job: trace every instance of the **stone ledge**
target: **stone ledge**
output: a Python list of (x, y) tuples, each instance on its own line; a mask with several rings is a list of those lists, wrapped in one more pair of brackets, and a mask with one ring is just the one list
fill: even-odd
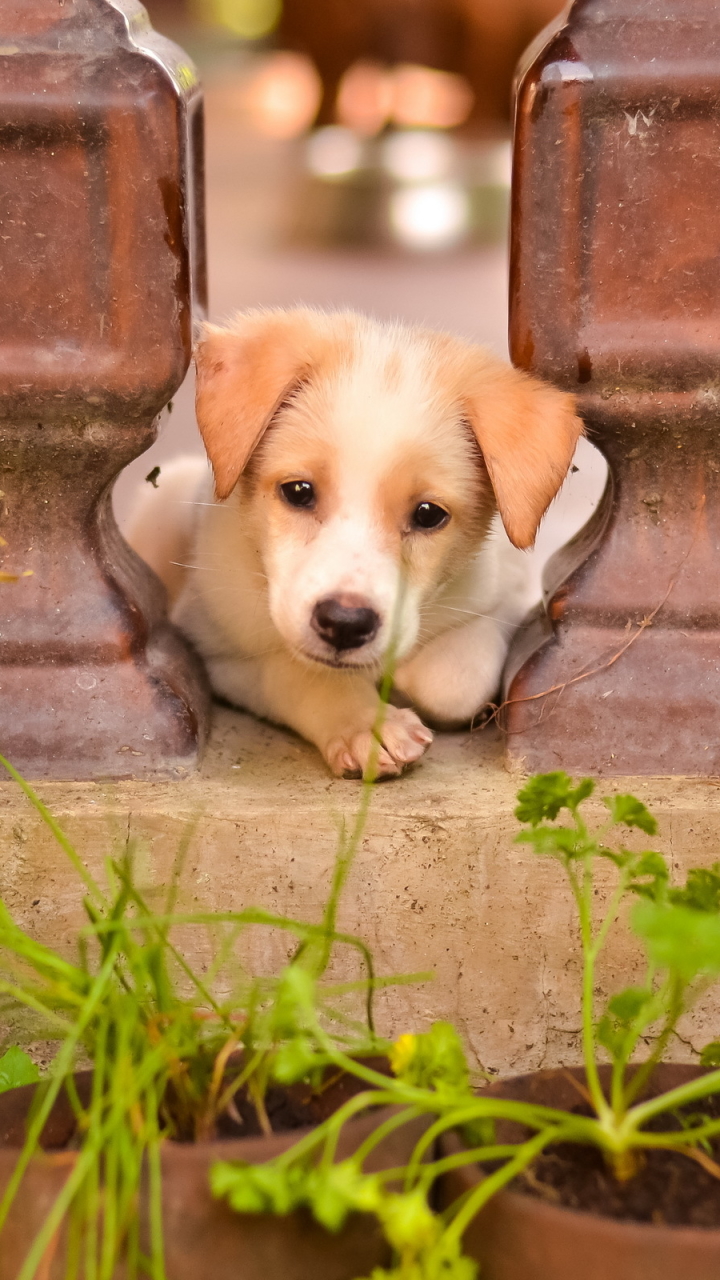
[[(513, 813), (518, 780), (504, 771), (500, 738), (486, 733), (439, 736), (425, 760), (410, 776), (379, 786), (341, 910), (341, 927), (361, 935), (373, 948), (379, 974), (434, 970), (434, 982), (389, 991), (381, 998), (381, 1029), (388, 1034), (443, 1017), (456, 1021), (480, 1062), (503, 1071), (550, 1065), (577, 1057), (578, 1013), (573, 911), (561, 871), (512, 841), (517, 828)], [(150, 883), (166, 883), (187, 824), (196, 821), (183, 879), (185, 901), (221, 909), (254, 905), (317, 920), (327, 892), (340, 821), (353, 819), (359, 795), (357, 784), (330, 779), (316, 752), (291, 734), (217, 707), (211, 744), (200, 772), (182, 782), (45, 783), (36, 787), (95, 874), (102, 874), (103, 859), (119, 839), (138, 838), (144, 873)], [(0, 784), (0, 891), (18, 920), (44, 941), (65, 946), (82, 914), (78, 880), (51, 836), (14, 784)], [(656, 845), (670, 856), (678, 878), (689, 865), (714, 861), (720, 848), (720, 780), (612, 779), (607, 792), (634, 791), (655, 811), (662, 828)], [(634, 956), (630, 943), (612, 949), (602, 978), (607, 984), (629, 980)], [(283, 941), (260, 930), (252, 961), (265, 967), (283, 956)], [(706, 1008), (687, 1033), (700, 1044), (720, 1032)]]

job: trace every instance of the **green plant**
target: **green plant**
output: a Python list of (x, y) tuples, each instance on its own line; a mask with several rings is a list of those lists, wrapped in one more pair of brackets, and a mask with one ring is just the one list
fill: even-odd
[[(68, 1222), (67, 1280), (82, 1274), (90, 1280), (110, 1280), (121, 1257), (129, 1280), (140, 1273), (165, 1280), (160, 1149), (164, 1139), (206, 1139), (242, 1089), (253, 1104), (261, 1131), (271, 1132), (266, 1103), (269, 1086), (308, 1082), (320, 1089), (327, 1067), (385, 1053), (389, 1046), (375, 1034), (372, 1000), (378, 987), (426, 979), (427, 973), (378, 979), (366, 944), (336, 927), (339, 903), (366, 824), (377, 767), (381, 730), (390, 693), (404, 589), (401, 583), (380, 687), (374, 742), (354, 822), (342, 826), (327, 902), (317, 925), (253, 907), (239, 912), (181, 911), (178, 904), (183, 863), (193, 832), (190, 827), (179, 851), (170, 886), (158, 894), (140, 888), (132, 840), (106, 862), (106, 888), (100, 886), (41, 799), (3, 756), (0, 760), (63, 849), (85, 889), (84, 907), (88, 923), (77, 932), (77, 962), (39, 943), (19, 927), (0, 898), (0, 997), (17, 1022), (18, 1009), (27, 1010), (34, 1034), (59, 1040), (60, 1049), (36, 1095), (24, 1146), (0, 1203), (0, 1233), (38, 1145), (42, 1129), (62, 1089), (67, 1092), (76, 1115), (78, 1144), (69, 1176), (30, 1248), (17, 1280), (33, 1280), (62, 1223)], [(238, 945), (248, 929), (278, 930), (289, 938), (289, 960), (270, 978), (247, 973), (238, 959)], [(212, 959), (205, 972), (190, 964), (174, 937), (180, 928), (211, 933)], [(0, 1062), (0, 1092), (4, 1063), (9, 1086), (38, 1079), (23, 1051), (12, 1047)], [(356, 979), (332, 982), (328, 970), (342, 949), (355, 953), (362, 970)], [(140, 1239), (138, 1205), (144, 1168), (149, 1187), (149, 1242)], [(74, 1076), (79, 1058), (92, 1061), (89, 1099), (81, 1098)], [(351, 1111), (373, 1105), (371, 1094), (365, 1102)], [(342, 1165), (335, 1176), (342, 1186)]]
[[(42, 801), (6, 761), (2, 761), (64, 850), (84, 885), (87, 923), (78, 933), (75, 962), (42, 945), (19, 927), (0, 900), (0, 992), (6, 1012), (28, 1011), (33, 1035), (59, 1040), (59, 1051), (36, 1094), (25, 1144), (0, 1204), (0, 1231), (38, 1145), (43, 1126), (61, 1090), (67, 1091), (76, 1114), (79, 1143), (68, 1178), (32, 1244), (17, 1280), (32, 1280), (63, 1220), (68, 1222), (67, 1277), (83, 1275), (109, 1280), (122, 1255), (129, 1275), (164, 1277), (160, 1149), (166, 1138), (200, 1139), (214, 1135), (216, 1124), (242, 1088), (254, 1104), (261, 1130), (270, 1131), (265, 1101), (269, 1087), (305, 1080), (319, 1084), (328, 1065), (387, 1049), (374, 1030), (373, 995), (391, 980), (376, 977), (369, 951), (361, 941), (336, 929), (338, 902), (361, 835), (372, 784), (367, 780), (356, 822), (341, 838), (328, 899), (321, 921), (315, 925), (256, 908), (237, 912), (182, 911), (178, 899), (183, 859), (191, 832), (179, 854), (172, 882), (161, 900), (138, 885), (132, 843), (106, 861), (107, 888), (101, 888)], [(289, 959), (272, 977), (247, 974), (238, 958), (238, 944), (249, 929), (277, 930), (288, 937)], [(38, 1078), (26, 1054), (13, 1047), (0, 1061), (0, 1089)], [(174, 940), (179, 929), (211, 934), (211, 962), (201, 973)], [(345, 981), (330, 980), (329, 967), (341, 949), (358, 956), (360, 975)], [(148, 1169), (150, 1234), (147, 1245), (140, 1239), (137, 1207), (142, 1168)], [(73, 1075), (80, 1057), (93, 1062), (89, 1097), (81, 1096)]]
[(28, 1084), (37, 1083), (40, 1078), (40, 1073), (30, 1056), (17, 1046), (11, 1046), (0, 1058), (0, 1093)]
[[(328, 1058), (367, 1081), (369, 1088), (296, 1146), (260, 1169), (223, 1162), (214, 1167), (212, 1189), (240, 1211), (285, 1213), (303, 1204), (329, 1229), (338, 1230), (353, 1209), (376, 1213), (396, 1254), (392, 1271), (376, 1271), (371, 1280), (472, 1280), (477, 1268), (460, 1250), (464, 1231), (483, 1205), (529, 1165), (546, 1147), (562, 1141), (599, 1146), (618, 1179), (633, 1177), (641, 1151), (666, 1146), (702, 1162), (720, 1177), (720, 1169), (707, 1154), (708, 1139), (720, 1134), (720, 1120), (686, 1113), (678, 1129), (678, 1110), (720, 1092), (720, 1069), (663, 1094), (639, 1101), (677, 1029), (679, 1019), (720, 976), (720, 864), (689, 871), (684, 887), (671, 888), (666, 859), (653, 849), (635, 853), (609, 837), (616, 828), (633, 828), (654, 836), (657, 823), (644, 805), (632, 796), (605, 798), (608, 820), (591, 831), (581, 810), (595, 788), (588, 778), (575, 785), (564, 772), (534, 777), (519, 793), (516, 816), (527, 827), (516, 838), (563, 866), (576, 904), (583, 963), (581, 999), (583, 1055), (591, 1114), (587, 1115), (475, 1094), (460, 1041), (452, 1026), (437, 1022), (427, 1034), (401, 1036), (390, 1053), (394, 1077), (390, 1082), (327, 1044)], [(370, 1102), (401, 1108), (387, 1125), (399, 1125), (422, 1113), (433, 1119), (405, 1169), (363, 1175), (362, 1164), (383, 1133), (379, 1128), (350, 1160), (335, 1166), (332, 1158), (343, 1123)], [(646, 950), (643, 982), (616, 993), (597, 1015), (595, 994), (597, 961), (626, 898), (636, 898), (630, 925)], [(494, 1170), (467, 1196), (441, 1215), (431, 1211), (431, 1192), (436, 1179), (449, 1169), (473, 1162), (489, 1163)], [(466, 1149), (440, 1160), (428, 1160), (437, 1137), (453, 1128), (463, 1133)], [(614, 883), (605, 910), (596, 917), (596, 868), (600, 861), (614, 869)], [(527, 1140), (508, 1145), (495, 1141), (495, 1121), (521, 1122), (529, 1132)], [(612, 1063), (611, 1086), (606, 1097), (597, 1065), (604, 1054)], [(711, 1043), (700, 1058), (705, 1066), (720, 1066), (720, 1042)], [(643, 1062), (630, 1068), (640, 1047), (647, 1048)]]

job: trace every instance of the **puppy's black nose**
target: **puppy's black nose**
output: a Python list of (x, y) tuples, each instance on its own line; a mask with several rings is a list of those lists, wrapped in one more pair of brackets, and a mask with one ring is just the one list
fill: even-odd
[(331, 597), (321, 601), (315, 606), (311, 621), (314, 629), (320, 637), (338, 651), (342, 651), (360, 648), (374, 638), (380, 625), (380, 616), (357, 597), (347, 596), (345, 597)]

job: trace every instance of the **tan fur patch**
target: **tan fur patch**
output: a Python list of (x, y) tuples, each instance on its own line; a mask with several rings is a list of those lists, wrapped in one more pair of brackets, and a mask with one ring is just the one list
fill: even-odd
[(577, 442), (585, 429), (577, 416), (574, 397), (500, 362), (485, 351), (444, 335), (428, 335), (429, 362), (441, 400), (454, 400), (460, 412), (465, 415), (480, 448), (493, 487), (499, 511), (510, 540), (521, 550), (532, 546), (541, 519), (567, 474)]
[(238, 316), (228, 330), (206, 325), (196, 353), (197, 376), (196, 405), (198, 423), (214, 472), (217, 496), (222, 500), (230, 494), (279, 406), (297, 384), (312, 373), (327, 373), (349, 358), (352, 344), (352, 325), (350, 316), (325, 317), (319, 313), (298, 310), (293, 312), (256, 312)]
[(402, 359), (400, 351), (396, 348), (390, 352), (385, 364), (384, 373), (384, 381), (386, 389), (391, 393), (399, 391), (402, 379)]

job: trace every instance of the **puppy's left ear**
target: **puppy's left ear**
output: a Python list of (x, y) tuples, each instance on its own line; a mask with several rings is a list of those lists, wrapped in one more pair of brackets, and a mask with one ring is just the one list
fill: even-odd
[(583, 424), (577, 415), (574, 397), (507, 365), (488, 361), (488, 365), (472, 378), (470, 396), (464, 394), (469, 422), (481, 450), (506, 532), (516, 548), (527, 549), (533, 545), (541, 518), (566, 477), (578, 440), (583, 433)]

